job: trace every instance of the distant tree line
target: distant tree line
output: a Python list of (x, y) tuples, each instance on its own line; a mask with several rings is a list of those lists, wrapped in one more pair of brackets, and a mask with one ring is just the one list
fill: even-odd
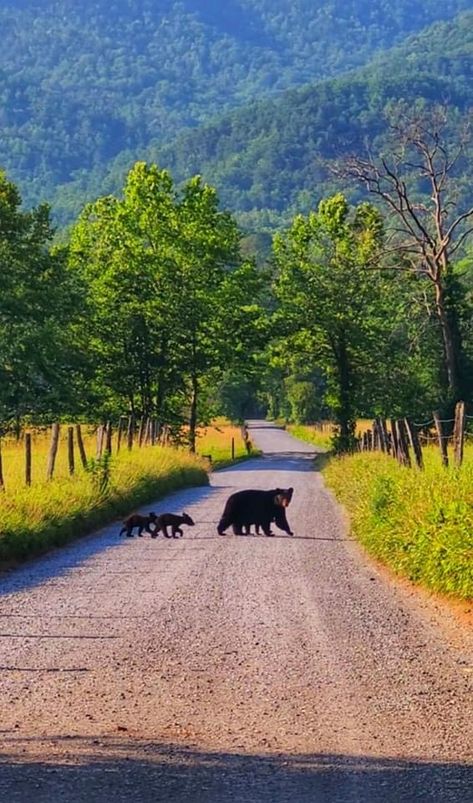
[(338, 422), (337, 446), (349, 449), (358, 416), (400, 417), (407, 414), (421, 418), (435, 408), (450, 411), (458, 400), (471, 400), (473, 389), (473, 276), (472, 267), (473, 203), (465, 207), (456, 186), (469, 150), (468, 127), (461, 138), (444, 108), (410, 109), (401, 103), (393, 116), (391, 149), (378, 156), (358, 156), (340, 161), (338, 179), (365, 185), (371, 200), (351, 203), (343, 193), (330, 194), (306, 215), (296, 215), (290, 226), (274, 235), (269, 261), (261, 267), (242, 246), (241, 233), (231, 213), (221, 210), (215, 189), (195, 176), (178, 189), (167, 171), (139, 161), (128, 174), (121, 196), (108, 195), (85, 207), (63, 246), (53, 245), (49, 210), (43, 206), (24, 212), (17, 188), (3, 174), (0, 179), (0, 417), (3, 428), (18, 428), (22, 420), (50, 421), (54, 418), (112, 420), (123, 414), (151, 417), (193, 450), (198, 426), (219, 413), (238, 420), (257, 413), (304, 423), (328, 416)]

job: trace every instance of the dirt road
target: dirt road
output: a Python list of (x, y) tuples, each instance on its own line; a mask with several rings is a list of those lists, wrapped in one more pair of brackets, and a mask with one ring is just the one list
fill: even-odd
[[(117, 525), (0, 578), (0, 802), (111, 801), (198, 803), (326, 803), (429, 801), (466, 803), (473, 800), (473, 637), (445, 609), (390, 579), (347, 536), (342, 514), (313, 467), (310, 448), (271, 426), (253, 422), (253, 436), (266, 455), (214, 475), (211, 487), (183, 491), (147, 509), (188, 511), (197, 523), (181, 540), (119, 539)], [(296, 536), (256, 537), (217, 536), (216, 528), (226, 497), (237, 488), (295, 487), (288, 518)]]

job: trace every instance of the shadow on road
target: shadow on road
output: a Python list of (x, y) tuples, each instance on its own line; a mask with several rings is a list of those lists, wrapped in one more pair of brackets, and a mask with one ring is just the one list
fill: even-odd
[(44, 762), (34, 758), (34, 741), (9, 739), (10, 754), (0, 756), (0, 799), (14, 803), (49, 803), (59, 800), (63, 803), (93, 803), (100, 801), (151, 803), (172, 801), (176, 803), (349, 803), (411, 803), (418, 801), (433, 803), (464, 803), (471, 798), (472, 767), (465, 764), (330, 754), (283, 754), (249, 755), (242, 752), (210, 752), (168, 744), (113, 740), (98, 736), (95, 740), (55, 739), (46, 741), (53, 751), (64, 751), (63, 758)]
[(225, 474), (225, 472), (240, 472), (244, 471), (249, 472), (257, 471), (294, 472), (304, 472), (319, 471), (326, 456), (321, 454), (302, 452), (275, 452), (264, 454), (256, 458), (237, 463), (219, 471), (218, 474)]

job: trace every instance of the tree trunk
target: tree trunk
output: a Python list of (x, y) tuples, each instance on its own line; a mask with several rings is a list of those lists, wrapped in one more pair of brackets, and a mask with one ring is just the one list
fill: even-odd
[(337, 451), (344, 452), (349, 451), (353, 444), (355, 425), (353, 417), (352, 402), (351, 372), (345, 334), (343, 331), (339, 336), (335, 355), (337, 364), (339, 383), (339, 403), (336, 416), (339, 429), (339, 434), (337, 440)]
[(459, 401), (461, 394), (459, 365), (460, 357), (458, 350), (459, 345), (454, 333), (455, 326), (452, 326), (452, 314), (449, 314), (447, 297), (443, 283), (440, 279), (435, 285), (436, 311), (441, 330), (444, 349), (444, 358), (449, 392), (451, 397), (450, 401), (455, 402)]
[(192, 390), (189, 423), (189, 450), (193, 453), (195, 453), (196, 441), (197, 415), (198, 385), (198, 380), (197, 376), (193, 375), (191, 384)]

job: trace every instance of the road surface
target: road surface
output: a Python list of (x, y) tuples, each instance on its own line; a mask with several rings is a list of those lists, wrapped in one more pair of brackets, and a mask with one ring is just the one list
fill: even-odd
[[(10, 803), (100, 802), (251, 803), (366, 803), (414, 801), (466, 803), (473, 800), (473, 636), (446, 608), (389, 577), (348, 537), (344, 517), (313, 465), (312, 449), (269, 424), (251, 422), (251, 435), (266, 455), (213, 475), (211, 488), (189, 489), (148, 507), (157, 511), (189, 512), (197, 524), (180, 539), (119, 539), (117, 524), (0, 578), (0, 800)], [(238, 488), (295, 487), (288, 517), (295, 536), (218, 536), (215, 530), (227, 496)]]

